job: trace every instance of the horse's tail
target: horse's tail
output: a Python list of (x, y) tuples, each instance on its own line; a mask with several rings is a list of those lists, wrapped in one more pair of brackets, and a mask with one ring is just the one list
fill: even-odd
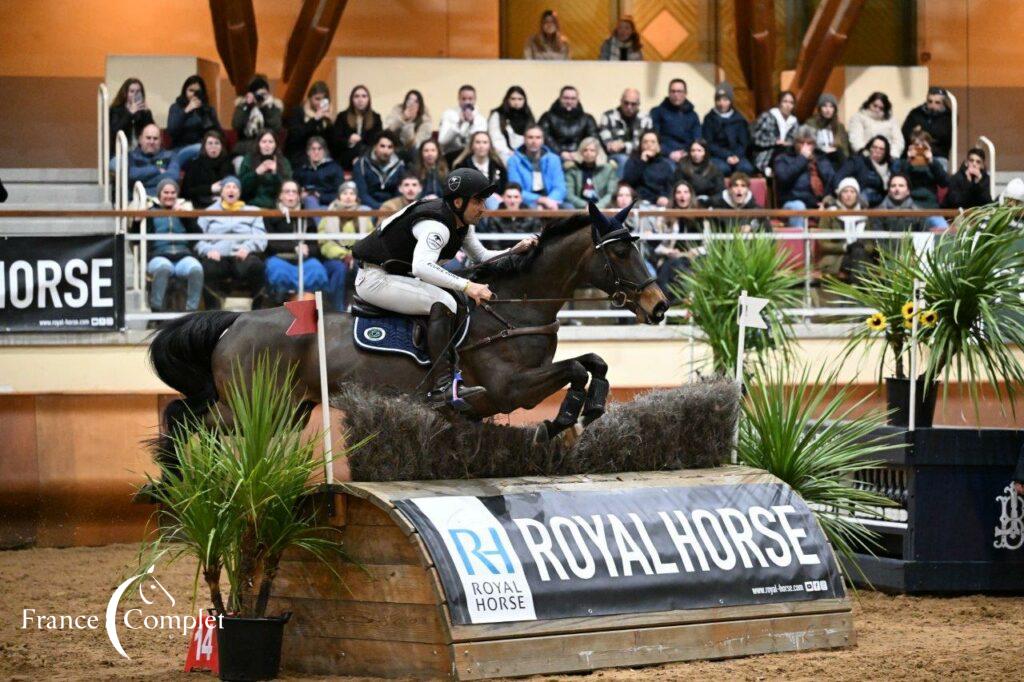
[(163, 382), (183, 394), (184, 398), (172, 401), (164, 410), (159, 437), (153, 443), (157, 461), (169, 467), (176, 467), (178, 458), (174, 450), (174, 438), (184, 430), (190, 421), (203, 415), (218, 399), (212, 368), (212, 353), (223, 332), (234, 323), (240, 313), (225, 311), (214, 311), (187, 315), (174, 319), (157, 332), (150, 345), (150, 359), (155, 372)]

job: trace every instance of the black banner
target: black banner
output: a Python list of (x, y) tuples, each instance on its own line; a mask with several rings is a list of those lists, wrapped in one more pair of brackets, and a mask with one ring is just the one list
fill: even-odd
[(788, 602), (841, 597), (846, 593), (831, 549), (807, 505), (787, 486), (779, 484), (747, 484), (743, 485), (663, 488), (628, 488), (616, 491), (550, 491), (490, 497), (432, 497), (395, 501), (422, 535), (441, 577), (454, 623), (487, 623)]
[(124, 240), (120, 234), (58, 237), (46, 236), (17, 237), (0, 237), (0, 328), (4, 331), (106, 331), (122, 329), (124, 321)]

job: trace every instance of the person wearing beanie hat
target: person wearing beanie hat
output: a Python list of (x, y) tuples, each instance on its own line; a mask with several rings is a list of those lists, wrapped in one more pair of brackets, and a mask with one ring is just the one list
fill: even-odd
[[(321, 261), (327, 273), (328, 281), (325, 292), (333, 309), (339, 312), (345, 312), (347, 295), (353, 286), (355, 271), (351, 250), (352, 242), (345, 241), (326, 240), (319, 242)], [(339, 233), (366, 234), (372, 231), (373, 225), (369, 217), (343, 218), (329, 216), (320, 221), (318, 231), (322, 233)], [(333, 211), (370, 210), (367, 206), (360, 204), (357, 184), (352, 181), (345, 181), (339, 186), (338, 195), (328, 208)]]
[(703, 136), (708, 142), (712, 163), (716, 164), (726, 177), (736, 170), (749, 175), (756, 171), (746, 156), (750, 141), (748, 121), (734, 107), (734, 89), (727, 81), (718, 85), (715, 92), (715, 105), (704, 118), (702, 129)]
[[(202, 216), (198, 220), (198, 226), (207, 238), (197, 243), (195, 248), (202, 264), (207, 285), (207, 309), (219, 308), (224, 297), (232, 291), (241, 289), (254, 298), (262, 291), (264, 280), (264, 268), (262, 255), (267, 245), (265, 226), (261, 217), (250, 215), (257, 208), (245, 205), (241, 198), (241, 181), (235, 176), (229, 175), (220, 180), (220, 199), (209, 207), (209, 211), (230, 211), (237, 215)], [(246, 239), (230, 239), (227, 235), (245, 235)]]
[(251, 80), (244, 95), (236, 98), (234, 112), (232, 116), (232, 127), (236, 131), (238, 140), (233, 151), (235, 156), (246, 156), (256, 149), (259, 135), (262, 130), (269, 130), (276, 134), (283, 129), (283, 102), (271, 95), (269, 81), (265, 75), (255, 74)]
[[(198, 309), (204, 281), (203, 265), (191, 254), (190, 242), (156, 239), (148, 243), (146, 272), (150, 278), (148, 302), (152, 312), (167, 311), (166, 298), (169, 285), (174, 278), (184, 281), (186, 285), (185, 312), (192, 312)], [(146, 220), (148, 233), (153, 235), (195, 233), (199, 232), (194, 219), (168, 215), (165, 211), (178, 210), (192, 210), (192, 204), (178, 197), (179, 186), (174, 179), (164, 178), (157, 184), (155, 200), (150, 208), (156, 214)]]
[(234, 169), (228, 154), (225, 139), (220, 130), (213, 129), (204, 132), (200, 154), (186, 166), (181, 188), (181, 195), (198, 207), (204, 208), (212, 204), (220, 193), (221, 181), (226, 175), (233, 173)]
[(819, 96), (814, 114), (806, 121), (806, 125), (814, 129), (816, 137), (816, 147), (829, 157), (830, 161), (835, 168), (839, 168), (851, 155), (849, 140), (846, 128), (838, 118), (838, 102), (835, 96), (830, 93), (824, 93)]
[(1010, 180), (1000, 197), (1000, 205), (1019, 206), (1024, 205), (1024, 179), (1017, 177)]
[(783, 151), (792, 144), (793, 135), (798, 125), (798, 121), (793, 112), (795, 105), (795, 95), (789, 90), (780, 93), (777, 105), (762, 113), (756, 120), (752, 128), (752, 140), (755, 153), (754, 164), (762, 174), (770, 165), (772, 158)]
[[(823, 240), (818, 243), (822, 254), (818, 264), (821, 270), (850, 283), (856, 282), (868, 263), (875, 262), (877, 249), (873, 240), (865, 240), (860, 237), (867, 227), (867, 218), (863, 216), (840, 215), (823, 219), (819, 226), (826, 231), (840, 231), (845, 233), (845, 238), (841, 240)], [(859, 182), (851, 176), (839, 181), (833, 196), (827, 196), (822, 204), (828, 209), (838, 211), (855, 211), (869, 208), (867, 203), (861, 195)]]

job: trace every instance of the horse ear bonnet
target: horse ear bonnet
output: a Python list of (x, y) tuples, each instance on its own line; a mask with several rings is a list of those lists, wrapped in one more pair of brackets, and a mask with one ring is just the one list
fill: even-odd
[(603, 214), (593, 202), (588, 202), (588, 210), (592, 219), (592, 229), (595, 243), (599, 244), (603, 242), (625, 239), (634, 239), (625, 224), (630, 212), (636, 203), (636, 200), (610, 218)]

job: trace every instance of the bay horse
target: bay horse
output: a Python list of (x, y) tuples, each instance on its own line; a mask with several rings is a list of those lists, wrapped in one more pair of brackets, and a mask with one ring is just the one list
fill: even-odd
[[(580, 421), (585, 426), (603, 414), (609, 388), (606, 362), (594, 352), (553, 363), (557, 342), (557, 313), (579, 287), (590, 286), (604, 291), (614, 302), (632, 311), (642, 323), (659, 324), (669, 303), (646, 267), (635, 237), (623, 226), (629, 207), (610, 219), (592, 206), (590, 211), (562, 219), (541, 232), (536, 246), (522, 254), (508, 254), (463, 272), (473, 280), (488, 283), (498, 300), (472, 308), (468, 335), (460, 351), (463, 375), (468, 385), (483, 386), (487, 391), (468, 400), (472, 415), (481, 418), (534, 406), (568, 384), (569, 390), (555, 419), (539, 425), (536, 438), (546, 441)], [(279, 356), (281, 367), (296, 367), (296, 405), (319, 403), (320, 394), (316, 335), (286, 336), (292, 317), (287, 309), (281, 307), (242, 313), (223, 311), (197, 312), (177, 318), (155, 334), (150, 347), (151, 362), (160, 379), (185, 396), (165, 408), (156, 459), (170, 466), (178, 464), (170, 436), (194, 418), (231, 420), (228, 408), (221, 399), (237, 365), (247, 377), (256, 357), (267, 350)], [(358, 382), (386, 392), (425, 393), (429, 370), (403, 355), (361, 351), (353, 343), (353, 318), (350, 314), (326, 313), (325, 328), (329, 386)]]

